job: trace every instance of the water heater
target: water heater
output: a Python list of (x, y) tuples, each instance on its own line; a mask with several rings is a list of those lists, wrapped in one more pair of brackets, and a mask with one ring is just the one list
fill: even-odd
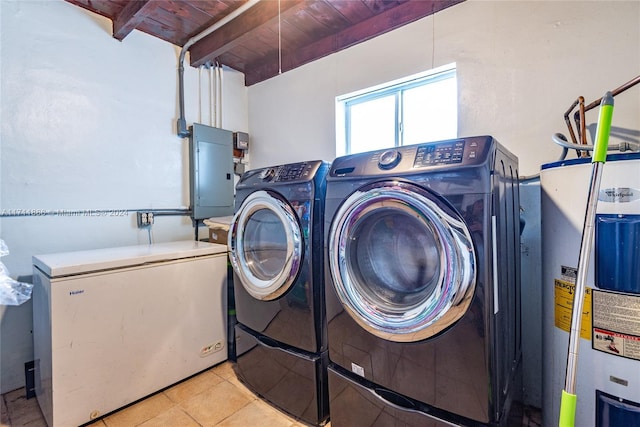
[[(591, 254), (581, 324), (576, 386), (577, 404), (575, 425), (583, 427), (617, 427), (640, 426), (640, 153), (609, 155), (603, 169), (596, 215), (594, 246)], [(588, 157), (543, 165), (541, 175), (543, 306), (543, 426), (558, 425), (559, 409), (565, 377), (573, 295), (592, 166)]]

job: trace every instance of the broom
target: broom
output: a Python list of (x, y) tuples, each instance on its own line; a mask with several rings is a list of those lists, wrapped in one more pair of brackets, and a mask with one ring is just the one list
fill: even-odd
[(562, 393), (560, 408), (559, 427), (574, 427), (576, 410), (577, 397), (575, 392), (577, 365), (585, 285), (588, 269), (590, 253), (593, 239), (593, 230), (601, 178), (601, 170), (606, 160), (607, 149), (613, 111), (613, 96), (611, 92), (607, 92), (601, 100), (594, 151), (592, 157), (592, 173), (588, 196), (582, 237), (578, 263), (578, 269), (574, 294), (571, 327), (570, 332), (565, 381), (565, 387)]

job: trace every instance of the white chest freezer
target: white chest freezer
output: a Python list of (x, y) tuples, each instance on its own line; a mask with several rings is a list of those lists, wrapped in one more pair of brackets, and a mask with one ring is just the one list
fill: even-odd
[(177, 242), (33, 256), (34, 286), (33, 297), (35, 376), (37, 399), (49, 426), (77, 426), (104, 415), (223, 361), (227, 358), (226, 331), (227, 247), (223, 245), (191, 241)]

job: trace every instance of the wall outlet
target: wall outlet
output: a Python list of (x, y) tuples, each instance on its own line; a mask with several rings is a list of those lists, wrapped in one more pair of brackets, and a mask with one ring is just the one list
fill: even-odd
[(151, 212), (137, 212), (137, 224), (139, 228), (149, 227), (149, 226), (153, 225), (154, 221), (154, 214)]

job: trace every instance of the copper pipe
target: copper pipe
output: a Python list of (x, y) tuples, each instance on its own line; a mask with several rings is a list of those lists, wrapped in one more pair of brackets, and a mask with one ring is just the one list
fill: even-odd
[[(586, 130), (586, 123), (585, 112), (584, 97), (580, 95), (579, 100), (579, 115), (580, 119), (579, 126), (580, 131), (579, 132), (582, 145), (587, 145)], [(588, 157), (589, 153), (586, 151), (582, 151), (581, 157)]]
[[(634, 86), (640, 82), (640, 75), (633, 79), (617, 88), (611, 91), (612, 96), (615, 96), (624, 91)], [(592, 103), (585, 107), (585, 111), (588, 111), (600, 105), (601, 100), (602, 102), (602, 96), (597, 100), (592, 102)]]
[[(574, 143), (577, 143), (574, 138), (570, 123), (568, 116), (573, 108), (580, 104), (580, 109), (574, 113), (574, 119), (577, 127), (580, 126), (578, 130), (579, 136), (581, 139), (581, 144), (587, 144), (586, 139), (586, 132), (585, 113), (594, 108), (599, 106), (602, 100), (602, 96), (586, 106), (579, 103), (581, 99), (583, 103), (585, 99), (581, 96), (574, 102), (569, 110), (565, 114), (565, 120), (569, 127), (571, 136)], [(640, 75), (611, 91), (612, 96), (615, 96), (640, 83)]]
[(584, 103), (585, 101), (583, 96), (579, 96), (579, 103), (580, 131), (581, 144), (585, 145), (587, 144), (586, 137), (585, 114), (585, 105)]
[(578, 99), (576, 99), (569, 108), (564, 115), (565, 121), (567, 125), (571, 139), (574, 144), (578, 144), (569, 116), (571, 112), (578, 104)]
[[(570, 115), (576, 106), (580, 105), (579, 111), (574, 112), (574, 120), (576, 124), (576, 130), (580, 139), (580, 145), (587, 145), (586, 136), (586, 132), (585, 113), (590, 110), (600, 105), (602, 97), (594, 101), (588, 105), (584, 107), (584, 97), (580, 96), (571, 105), (564, 115), (565, 122), (569, 131), (569, 135), (573, 144), (579, 144), (570, 119)], [(638, 76), (617, 88), (611, 91), (612, 96), (615, 96), (640, 83), (640, 74)], [(588, 155), (588, 151), (576, 150), (577, 156), (580, 157)]]

